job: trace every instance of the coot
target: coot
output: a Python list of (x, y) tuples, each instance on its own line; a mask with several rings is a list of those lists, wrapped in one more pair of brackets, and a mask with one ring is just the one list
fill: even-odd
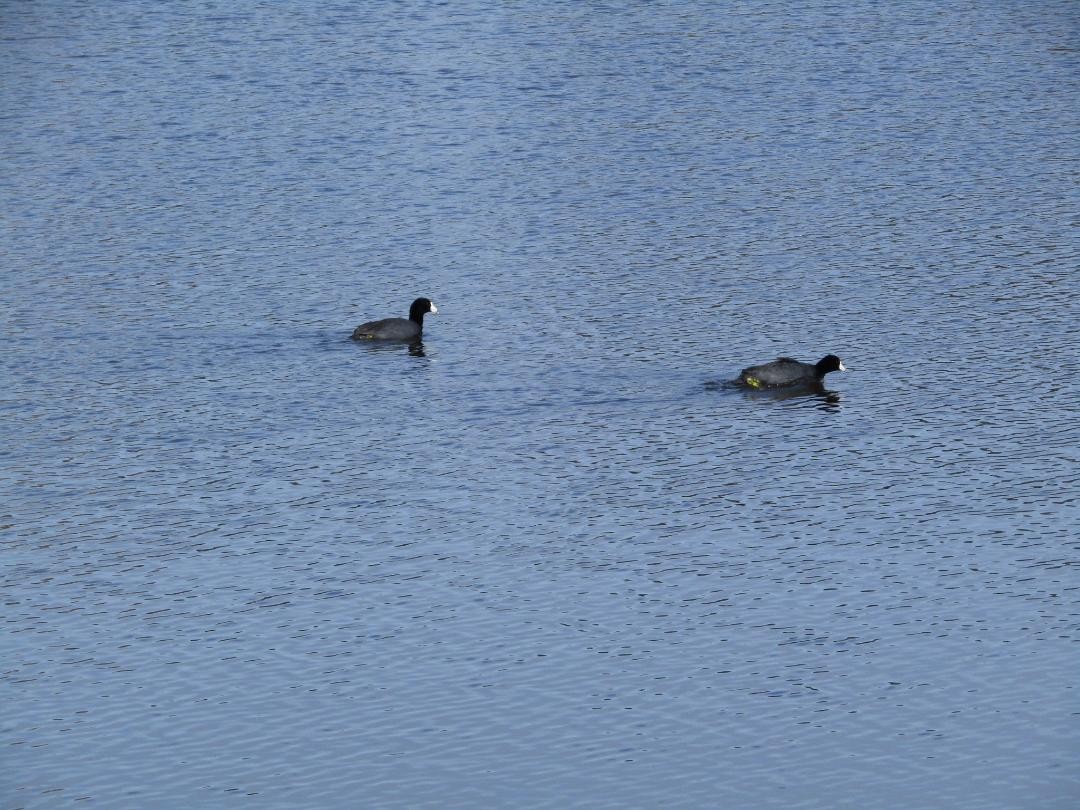
[(422, 334), (423, 320), (426, 313), (437, 313), (437, 308), (429, 299), (423, 297), (415, 299), (410, 308), (408, 319), (400, 318), (389, 318), (368, 322), (356, 327), (351, 337), (355, 340), (419, 340)]
[(802, 362), (784, 356), (772, 362), (743, 369), (738, 379), (739, 383), (754, 388), (764, 388), (814, 384), (819, 384), (826, 374), (835, 371), (845, 371), (846, 368), (838, 356), (829, 354), (815, 364)]

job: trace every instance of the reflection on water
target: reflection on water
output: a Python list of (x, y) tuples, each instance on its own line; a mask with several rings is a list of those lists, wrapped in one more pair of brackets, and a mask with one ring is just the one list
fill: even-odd
[[(1077, 238), (1063, 230), (1075, 190), (1076, 4), (1045, 2), (546, 4), (341, 4), (283, 3), (171, 4), (5, 3), (2, 94), (0, 454), (4, 718), (0, 749), (0, 806), (215, 807), (249, 799), (263, 808), (411, 807), (1060, 808), (1077, 806), (1078, 508), (1075, 450), (1080, 441)], [(740, 368), (739, 358), (815, 355), (842, 346), (861, 370), (827, 379), (836, 390), (743, 391), (703, 381)], [(448, 305), (415, 345), (348, 341), (355, 312), (396, 312), (420, 288)], [(1023, 367), (1053, 358), (1055, 373), (1015, 398), (1017, 357)]]
[(810, 383), (801, 385), (769, 389), (753, 389), (743, 386), (738, 387), (745, 398), (753, 400), (764, 400), (781, 401), (813, 398), (826, 407), (838, 407), (841, 399), (839, 392), (827, 390), (822, 383)]
[(737, 380), (711, 380), (704, 383), (705, 391), (722, 391), (737, 395), (748, 401), (763, 401), (782, 402), (792, 400), (806, 400), (825, 410), (839, 409), (842, 397), (839, 392), (827, 389), (821, 382), (813, 382), (799, 385), (770, 388), (752, 388), (742, 384)]
[(376, 353), (382, 352), (395, 354), (404, 353), (417, 357), (425, 357), (426, 354), (423, 341), (415, 341), (411, 342), (405, 341), (379, 340), (354, 340), (349, 337), (349, 344), (362, 346), (368, 351)]

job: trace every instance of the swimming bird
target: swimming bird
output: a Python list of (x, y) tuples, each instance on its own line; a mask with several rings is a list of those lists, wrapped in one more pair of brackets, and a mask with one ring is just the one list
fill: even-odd
[(802, 385), (820, 384), (826, 374), (835, 371), (846, 371), (844, 364), (836, 355), (829, 354), (815, 364), (802, 362), (784, 356), (772, 362), (746, 368), (742, 370), (737, 381), (741, 384), (754, 388), (769, 388)]
[(351, 337), (355, 340), (402, 340), (415, 341), (421, 339), (422, 333), (424, 314), (438, 312), (437, 308), (429, 299), (422, 297), (416, 299), (410, 306), (408, 319), (402, 318), (389, 318), (367, 322), (355, 328)]

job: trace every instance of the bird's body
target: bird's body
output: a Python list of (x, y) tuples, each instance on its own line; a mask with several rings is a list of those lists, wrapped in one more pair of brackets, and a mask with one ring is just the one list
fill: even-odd
[(408, 319), (402, 318), (389, 318), (367, 322), (357, 327), (352, 334), (352, 340), (383, 340), (416, 341), (420, 339), (422, 335), (424, 314), (430, 313), (437, 313), (437, 308), (428, 298), (418, 298), (411, 305)]
[(788, 357), (782, 357), (772, 362), (743, 369), (737, 381), (741, 384), (753, 388), (771, 388), (801, 385), (820, 384), (826, 374), (838, 370), (843, 371), (847, 369), (836, 355), (828, 355), (815, 364), (802, 362)]

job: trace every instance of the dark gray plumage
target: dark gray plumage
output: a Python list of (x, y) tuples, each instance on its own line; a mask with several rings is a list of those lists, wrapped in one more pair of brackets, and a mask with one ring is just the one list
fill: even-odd
[(802, 362), (784, 356), (772, 362), (743, 369), (738, 379), (739, 383), (754, 388), (779, 387), (814, 384), (820, 384), (825, 375), (834, 371), (847, 370), (838, 356), (829, 354), (815, 364)]
[(437, 313), (437, 308), (429, 299), (421, 297), (416, 299), (411, 305), (408, 319), (402, 318), (390, 318), (368, 322), (357, 327), (352, 334), (352, 340), (401, 340), (415, 341), (421, 339), (424, 315), (428, 313)]

